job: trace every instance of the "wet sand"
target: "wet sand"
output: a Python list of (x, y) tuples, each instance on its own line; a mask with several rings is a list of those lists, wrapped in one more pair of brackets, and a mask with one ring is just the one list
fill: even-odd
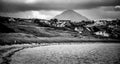
[(28, 48), (17, 52), (11, 57), (12, 61), (11, 60), (10, 64), (120, 64), (120, 44), (118, 43), (108, 43), (110, 44), (104, 43), (80, 43), (82, 44), (76, 43), (77, 44), (72, 43), (74, 44), (58, 44), (46, 46), (35, 47), (33, 48)]

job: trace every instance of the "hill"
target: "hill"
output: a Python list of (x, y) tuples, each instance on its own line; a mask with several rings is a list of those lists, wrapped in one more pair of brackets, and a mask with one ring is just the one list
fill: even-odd
[(88, 21), (86, 20), (90, 20), (84, 16), (83, 16), (80, 14), (72, 10), (67, 10), (62, 13), (54, 17), (55, 18), (61, 20), (71, 20), (73, 22), (79, 22), (83, 20)]

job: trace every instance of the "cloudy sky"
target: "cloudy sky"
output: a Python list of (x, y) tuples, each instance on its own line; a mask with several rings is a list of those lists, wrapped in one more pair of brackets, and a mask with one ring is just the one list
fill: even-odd
[(82, 15), (87, 17), (88, 18), (92, 20), (95, 19), (95, 20), (98, 19), (111, 19), (120, 18), (120, 0), (0, 0), (0, 15), (5, 16), (21, 17), (26, 18), (37, 18), (48, 19), (52, 18), (58, 14), (59, 14), (68, 9), (70, 9), (74, 10)]

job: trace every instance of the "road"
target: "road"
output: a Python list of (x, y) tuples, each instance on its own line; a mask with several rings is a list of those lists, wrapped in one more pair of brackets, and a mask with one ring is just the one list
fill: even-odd
[(120, 53), (120, 44), (118, 43), (114, 44), (116, 43), (108, 43), (110, 44), (106, 43), (83, 43), (85, 44), (81, 43), (82, 44), (75, 43), (77, 44), (58, 44), (46, 46), (41, 46), (32, 48), (28, 48), (17, 52), (11, 57), (12, 61), (11, 60), (10, 64), (120, 64), (120, 55), (119, 57)]

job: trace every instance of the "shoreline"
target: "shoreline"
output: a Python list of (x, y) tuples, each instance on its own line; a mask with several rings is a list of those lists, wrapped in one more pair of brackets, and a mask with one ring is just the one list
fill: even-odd
[(43, 39), (45, 40), (41, 40), (27, 41), (20, 41), (16, 42), (18, 41), (14, 42), (15, 41), (11, 42), (0, 42), (1, 47), (2, 45), (5, 46), (3, 45), (8, 45), (21, 44), (36, 44), (49, 43), (47, 44), (56, 43), (74, 43), (72, 42), (77, 43), (89, 43), (87, 42), (92, 43), (97, 43), (95, 42), (100, 43), (120, 43), (120, 40), (47, 40)]

